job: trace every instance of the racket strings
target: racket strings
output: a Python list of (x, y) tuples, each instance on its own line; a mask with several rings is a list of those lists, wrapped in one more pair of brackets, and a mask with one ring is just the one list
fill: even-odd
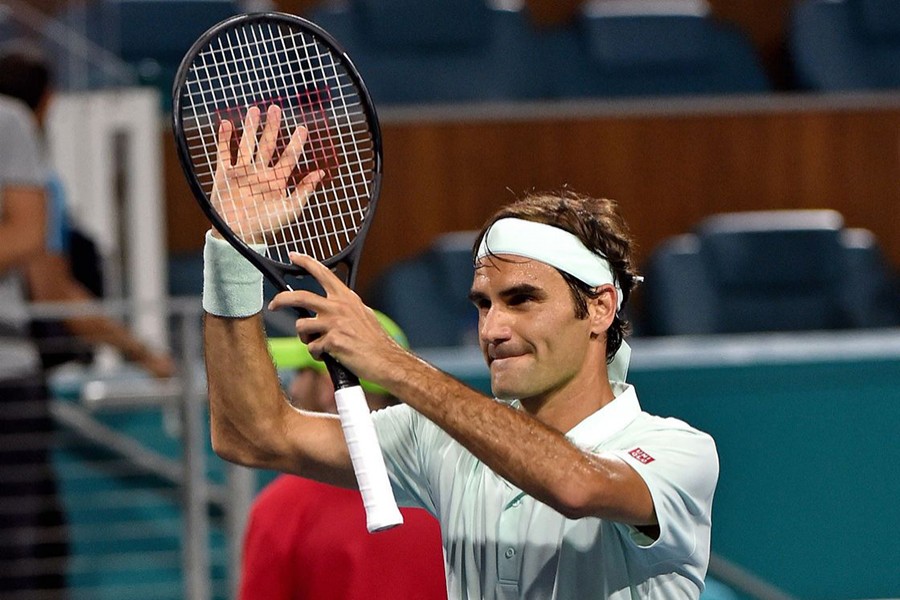
[[(262, 74), (263, 78), (250, 80), (255, 84), (256, 90), (251, 85), (251, 93), (255, 93), (257, 97), (262, 97), (273, 92), (272, 87), (278, 89), (279, 83), (278, 79), (267, 75), (266, 70), (267, 65), (270, 73), (274, 70), (272, 59), (276, 54), (263, 52), (255, 55), (251, 52), (261, 46), (256, 42), (250, 42), (247, 36), (247, 29), (243, 29), (236, 32), (238, 39), (243, 32), (243, 40), (239, 41), (237, 48), (241, 54), (241, 61), (245, 64), (249, 63)], [(287, 262), (280, 254), (280, 245), (288, 246), (292, 242), (296, 244), (297, 240), (296, 236), (285, 235), (285, 231), (292, 233), (293, 229), (278, 228), (277, 231), (282, 235), (274, 236), (276, 240), (281, 240), (281, 244), (276, 241), (276, 251), (281, 262)], [(254, 203), (255, 207), (263, 206), (266, 212), (265, 219), (271, 240), (280, 220), (271, 213), (268, 206), (262, 203)], [(281, 211), (289, 213), (288, 196), (281, 196)], [(296, 82), (291, 82), (288, 89), (296, 89)], [(279, 74), (284, 80), (284, 69), (279, 68)], [(318, 251), (324, 253), (324, 249), (320, 244)], [(264, 88), (263, 84), (271, 84)], [(261, 114), (265, 114), (265, 110), (261, 110)], [(251, 53), (249, 57), (245, 56), (249, 52)], [(259, 162), (253, 162), (254, 167)], [(296, 123), (291, 124), (296, 128)], [(257, 215), (258, 219), (262, 215)]]
[[(357, 86), (330, 48), (310, 34), (280, 25), (250, 23), (224, 32), (195, 57), (183, 94), (185, 136), (198, 178), (209, 198), (214, 183), (219, 122), (227, 119), (235, 126), (232, 153), (242, 133), (243, 118), (250, 107), (259, 107), (262, 118), (253, 149), (256, 153), (264, 127), (266, 108), (276, 102), (283, 110), (273, 161), (277, 161), (295, 129), (302, 124), (309, 131), (306, 146), (298, 158), (282, 194), (278, 189), (258, 190), (278, 201), (216, 207), (222, 213), (242, 211), (234, 232), (247, 242), (252, 236), (240, 226), (243, 221), (253, 224), (253, 229), (264, 232), (270, 258), (287, 264), (289, 252), (303, 252), (323, 261), (338, 255), (354, 240), (366, 216), (376, 165), (376, 150)], [(303, 176), (317, 170), (325, 171), (325, 178), (300, 208), (295, 192)], [(228, 188), (220, 198), (227, 203), (238, 191)], [(249, 165), (250, 170), (272, 167), (254, 159)], [(283, 216), (300, 212), (286, 224)]]

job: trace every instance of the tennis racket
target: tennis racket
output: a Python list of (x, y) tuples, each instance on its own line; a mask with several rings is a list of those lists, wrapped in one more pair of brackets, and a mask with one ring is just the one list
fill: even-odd
[[(382, 161), (380, 130), (373, 104), (361, 77), (348, 56), (328, 33), (304, 19), (279, 12), (238, 15), (216, 24), (196, 41), (181, 62), (173, 87), (173, 124), (180, 161), (196, 199), (217, 230), (279, 290), (291, 290), (290, 279), (309, 275), (289, 261), (290, 251), (314, 256), (352, 287), (362, 246), (376, 206), (381, 177)], [(403, 523), (395, 501), (363, 391), (356, 376), (331, 357), (323, 357), (335, 386), (336, 404), (367, 515), (367, 528), (371, 533)], [(313, 316), (307, 311), (299, 310), (301, 316)]]

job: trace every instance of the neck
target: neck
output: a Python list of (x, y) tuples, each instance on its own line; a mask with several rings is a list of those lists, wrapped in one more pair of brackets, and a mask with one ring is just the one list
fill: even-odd
[(587, 417), (613, 401), (615, 397), (607, 375), (605, 362), (603, 368), (590, 375), (573, 379), (558, 389), (549, 391), (541, 395), (520, 400), (524, 410), (546, 425), (562, 433), (566, 433)]

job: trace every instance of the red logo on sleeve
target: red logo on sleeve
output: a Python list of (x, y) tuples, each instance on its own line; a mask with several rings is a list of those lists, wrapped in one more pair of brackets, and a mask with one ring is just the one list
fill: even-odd
[(630, 451), (629, 454), (633, 457), (640, 462), (644, 464), (648, 464), (654, 461), (656, 459), (638, 447)]

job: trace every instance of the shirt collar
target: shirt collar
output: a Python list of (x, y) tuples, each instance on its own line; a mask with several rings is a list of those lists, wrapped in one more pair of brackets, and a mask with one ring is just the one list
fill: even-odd
[(641, 413), (641, 408), (633, 385), (613, 381), (612, 386), (616, 397), (609, 403), (587, 417), (566, 433), (566, 437), (575, 445), (582, 448), (592, 448), (597, 446), (626, 427)]
[[(568, 440), (577, 446), (583, 448), (594, 448), (629, 425), (642, 411), (633, 385), (622, 382), (610, 381), (615, 397), (611, 402), (587, 417), (565, 434)], [(509, 405), (518, 410), (522, 410), (521, 402), (516, 399), (509, 401)]]

